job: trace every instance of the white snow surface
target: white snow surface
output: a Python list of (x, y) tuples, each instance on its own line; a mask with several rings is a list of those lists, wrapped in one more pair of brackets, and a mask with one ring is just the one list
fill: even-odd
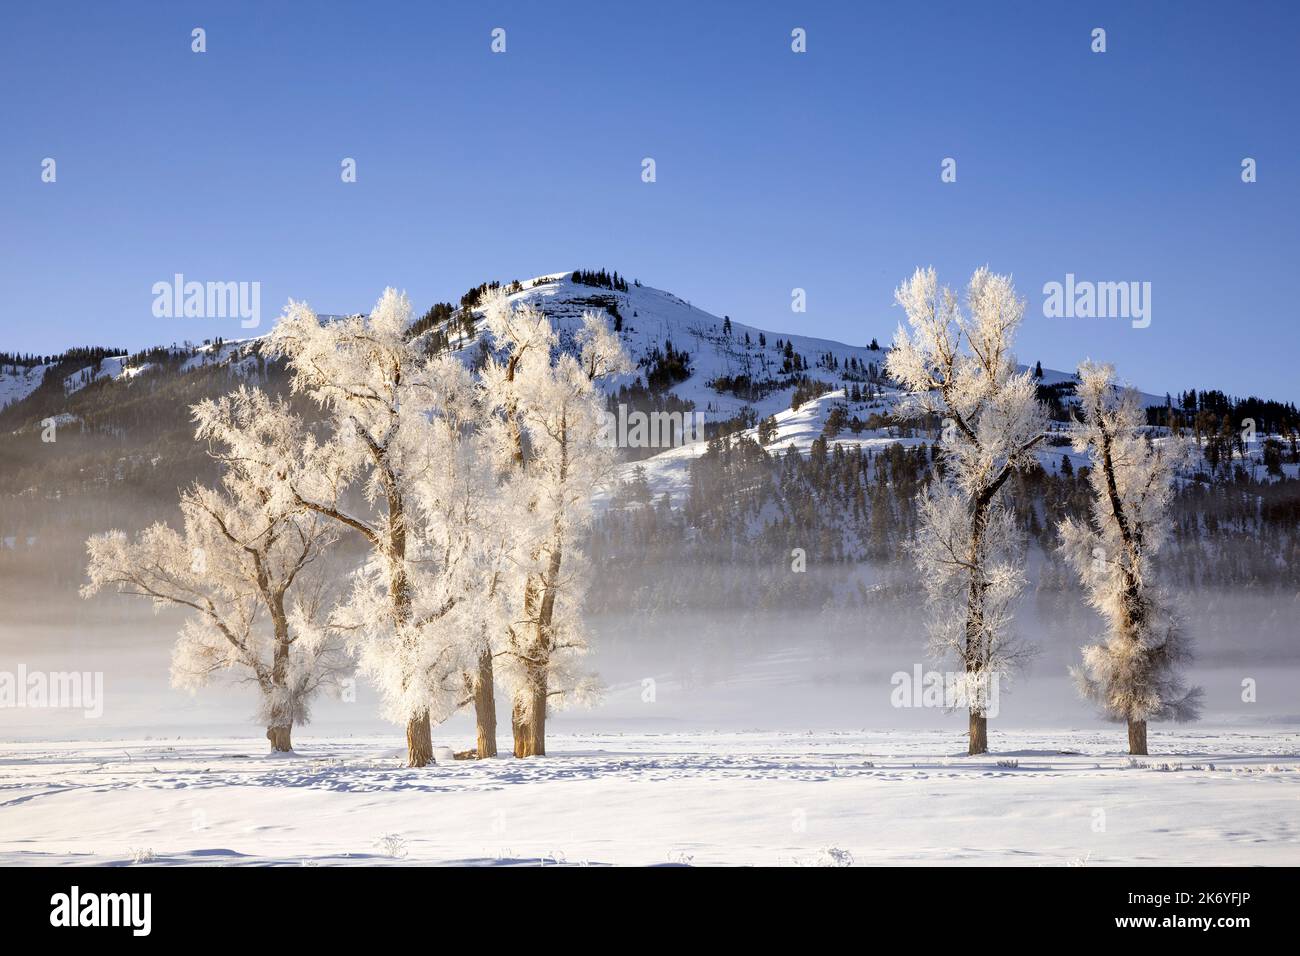
[(421, 769), (404, 768), (397, 738), (297, 738), (298, 754), (273, 756), (251, 739), (0, 744), (0, 865), (76, 865), (316, 865), (476, 864), (481, 865), (842, 865), (983, 864), (1032, 866), (1300, 864), (1300, 737), (1293, 733), (1152, 731), (1153, 757), (1125, 757), (1122, 728), (1101, 730), (995, 732), (996, 753), (969, 758), (955, 732), (653, 733), (551, 735), (546, 758), (447, 762)]

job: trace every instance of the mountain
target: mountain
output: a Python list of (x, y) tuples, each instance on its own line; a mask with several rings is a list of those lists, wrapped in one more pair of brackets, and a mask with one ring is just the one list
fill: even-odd
[[(565, 343), (580, 326), (584, 309), (605, 311), (621, 325), (620, 336), (644, 378), (668, 347), (689, 353), (689, 375), (666, 389), (679, 399), (692, 402), (712, 420), (723, 420), (751, 406), (761, 418), (788, 406), (796, 375), (836, 385), (849, 381), (865, 382), (868, 374), (848, 372), (851, 358), (860, 367), (882, 369), (886, 350), (787, 332), (765, 330), (711, 314), (668, 292), (634, 283), (618, 289), (575, 281), (572, 273), (554, 273), (525, 281), (509, 297), (512, 302), (533, 304), (549, 314)], [(125, 382), (162, 366), (158, 355), (181, 360), (170, 370), (185, 373), (211, 364), (250, 368), (261, 339), (254, 337), (188, 346), (161, 346), (133, 355), (117, 354), (91, 360), (61, 359), (29, 365), (0, 362), (0, 409), (23, 402), (40, 387), (49, 371), (58, 370), (66, 395), (102, 378)], [(477, 327), (472, 333), (452, 335), (451, 346), (462, 353), (473, 349), (479, 337)], [(1042, 381), (1045, 386), (1074, 381), (1074, 374), (1045, 368)], [(785, 343), (808, 364), (798, 371), (783, 367)], [(749, 389), (713, 388), (713, 382), (748, 382)], [(1143, 395), (1150, 404), (1164, 403), (1161, 396)], [(876, 332), (885, 339), (890, 331), (883, 322)], [(613, 386), (631, 384), (627, 378)]]
[[(637, 374), (610, 383), (612, 412), (622, 403), (629, 410), (693, 412), (702, 415), (708, 432), (743, 431), (757, 435), (759, 422), (773, 415), (777, 427), (770, 443), (782, 449), (791, 443), (804, 453), (838, 407), (861, 421), (887, 416), (897, 394), (883, 378), (886, 350), (782, 331), (769, 331), (709, 313), (671, 293), (601, 272), (553, 273), (507, 286), (514, 303), (531, 303), (551, 317), (564, 347), (571, 347), (585, 309), (607, 312), (637, 367)], [(259, 337), (160, 347), (130, 355), (84, 350), (35, 364), (0, 363), (0, 430), (33, 430), (52, 418), (61, 426), (84, 421), (74, 397), (93, 383), (106, 391), (103, 400), (138, 401), (141, 388), (160, 395), (160, 379), (221, 370), (227, 378), (244, 378), (265, 367)], [(472, 360), (483, 347), (480, 330), (454, 317), (419, 334)], [(673, 493), (681, 488), (687, 462), (704, 449), (703, 441), (663, 452), (652, 469)], [(836, 440), (853, 445), (910, 440), (896, 428), (882, 426), (846, 432)], [(1069, 388), (1071, 373), (1045, 369), (1042, 384)], [(796, 411), (791, 401), (800, 387), (808, 398)], [(883, 322), (874, 330), (863, 329), (887, 340), (889, 331)], [(461, 300), (470, 305), (482, 285)], [(850, 402), (855, 389), (870, 397)], [(1159, 405), (1164, 399), (1146, 394), (1146, 401)], [(643, 459), (656, 448), (631, 453)]]
[[(888, 417), (899, 395), (883, 375), (887, 348), (856, 345), (783, 331), (769, 331), (705, 311), (672, 294), (600, 270), (551, 273), (505, 287), (512, 303), (536, 305), (552, 319), (563, 348), (572, 348), (584, 310), (606, 312), (637, 367), (636, 374), (608, 383), (611, 414), (669, 413), (701, 415), (706, 437), (741, 432), (782, 453), (791, 445), (803, 455), (823, 436), (848, 448), (916, 444), (934, 440), (934, 433), (897, 425)], [(35, 364), (0, 361), (0, 432), (31, 432), (49, 421), (94, 430), (130, 431), (130, 423), (106, 410), (115, 404), (135, 408), (135, 420), (152, 423), (168, 419), (178, 440), (188, 423), (182, 407), (195, 392), (222, 391), (237, 380), (275, 375), (275, 365), (263, 357), (260, 337), (156, 347), (131, 355), (84, 349)], [(460, 310), (450, 304), (434, 308), (417, 326), (420, 339), (433, 348), (448, 348), (472, 363), (488, 348), (475, 305), (488, 286), (484, 283), (462, 297)], [(687, 485), (689, 464), (708, 444), (699, 439), (676, 448), (629, 448), (627, 474), (641, 464), (654, 492), (668, 491), (675, 499)], [(1073, 388), (1074, 374), (1045, 368), (1040, 383), (1043, 397), (1055, 403), (1056, 417), (1063, 420)], [(1068, 453), (1068, 438), (1058, 433), (1039, 453), (1045, 465)], [(863, 330), (863, 339), (888, 339), (891, 329), (884, 323)], [(1140, 398), (1149, 406), (1164, 406), (1164, 397), (1143, 393)], [(197, 372), (206, 385), (182, 381)], [(138, 440), (154, 444), (158, 435), (145, 435)]]
[[(532, 305), (547, 313), (560, 334), (562, 346), (571, 345), (584, 311), (594, 309), (608, 313), (639, 372), (609, 384), (612, 413), (617, 411), (621, 391), (639, 382), (661, 384), (658, 402), (634, 391), (624, 404), (645, 411), (664, 410), (666, 396), (672, 396), (674, 409), (688, 404), (703, 416), (708, 436), (724, 430), (758, 439), (762, 420), (771, 417), (774, 423), (762, 444), (781, 453), (791, 446), (805, 456), (816, 439), (826, 434), (847, 448), (921, 444), (935, 437), (886, 423), (899, 394), (883, 375), (888, 348), (851, 345), (823, 338), (762, 329), (710, 313), (671, 293), (602, 273), (553, 273), (507, 286), (511, 303)], [(679, 499), (689, 484), (689, 464), (705, 450), (708, 442), (701, 440), (657, 452), (622, 468), (623, 479), (642, 467), (652, 492)], [(1076, 379), (1073, 373), (1044, 368), (1040, 383), (1068, 396)], [(478, 329), (449, 340), (449, 345), (469, 356), (478, 345)], [(1039, 457), (1045, 462), (1069, 451), (1062, 437), (1048, 445)], [(888, 339), (893, 331), (883, 322), (875, 329), (864, 328), (864, 339)], [(1141, 393), (1145, 405), (1164, 405), (1164, 397)], [(860, 400), (850, 400), (855, 387), (869, 394)], [(793, 408), (797, 390), (804, 399)], [(845, 427), (833, 428), (842, 417)]]

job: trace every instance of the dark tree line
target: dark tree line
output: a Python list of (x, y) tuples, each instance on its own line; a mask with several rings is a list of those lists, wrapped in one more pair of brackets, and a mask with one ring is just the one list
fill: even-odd
[(31, 367), (42, 365), (73, 363), (96, 365), (104, 358), (126, 354), (126, 350), (97, 346), (80, 346), (52, 355), (43, 355), (27, 353), (0, 352), (0, 366)]
[(616, 271), (609, 273), (604, 268), (597, 270), (575, 270), (572, 274), (572, 281), (579, 284), (603, 288), (613, 291), (628, 292), (628, 284), (625, 278), (620, 277)]

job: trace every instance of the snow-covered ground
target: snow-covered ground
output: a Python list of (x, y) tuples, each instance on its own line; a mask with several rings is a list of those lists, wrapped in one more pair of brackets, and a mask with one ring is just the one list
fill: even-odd
[(1197, 730), (1153, 733), (1154, 756), (1134, 762), (1122, 753), (1122, 730), (1102, 731), (1015, 731), (996, 734), (997, 753), (969, 758), (956, 732), (679, 733), (569, 734), (552, 737), (549, 757), (448, 763), (417, 770), (403, 768), (397, 738), (298, 738), (299, 755), (272, 757), (253, 739), (0, 744), (0, 864), (409, 864), (413, 863), (705, 865), (982, 864), (1047, 866), (1145, 864), (1300, 864), (1300, 734)]

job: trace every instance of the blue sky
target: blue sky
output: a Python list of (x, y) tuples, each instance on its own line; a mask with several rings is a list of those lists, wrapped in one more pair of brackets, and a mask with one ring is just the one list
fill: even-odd
[[(327, 313), (367, 309), (386, 284), (406, 288), (419, 309), (476, 284), (580, 267), (609, 267), (751, 325), (861, 343), (887, 339), (901, 316), (891, 292), (916, 266), (931, 264), (958, 286), (981, 264), (1013, 274), (1029, 308), (1017, 351), (1023, 361), (1068, 369), (1084, 356), (1115, 361), (1122, 376), (1154, 393), (1196, 386), (1296, 400), (1300, 326), (1290, 291), (1300, 218), (1296, 42), (1300, 5), (1283, 3), (657, 3), (45, 3), (6, 7), (0, 32), (0, 350), (52, 352), (74, 344), (144, 345), (243, 333), (236, 319), (155, 319), (151, 286), (179, 272), (199, 281), (261, 281), (264, 327), (292, 295)], [(1043, 317), (1043, 285), (1069, 274), (1094, 281), (1150, 281), (1153, 322)], [(791, 53), (791, 28), (807, 29), (808, 53)], [(1242, 157), (1257, 159), (1258, 183), (1241, 183)], [(57, 183), (40, 182), (42, 158), (57, 159)], [(357, 183), (340, 182), (342, 158), (357, 159)], [(807, 290), (807, 313), (791, 313), (791, 288)], [(506, 29), (507, 53), (490, 53), (492, 28)], [(208, 52), (191, 53), (191, 29), (206, 29)], [(1107, 52), (1090, 52), (1092, 28), (1107, 29)], [(641, 159), (656, 159), (657, 183), (641, 182)], [(957, 160), (957, 182), (939, 181), (944, 157)]]

